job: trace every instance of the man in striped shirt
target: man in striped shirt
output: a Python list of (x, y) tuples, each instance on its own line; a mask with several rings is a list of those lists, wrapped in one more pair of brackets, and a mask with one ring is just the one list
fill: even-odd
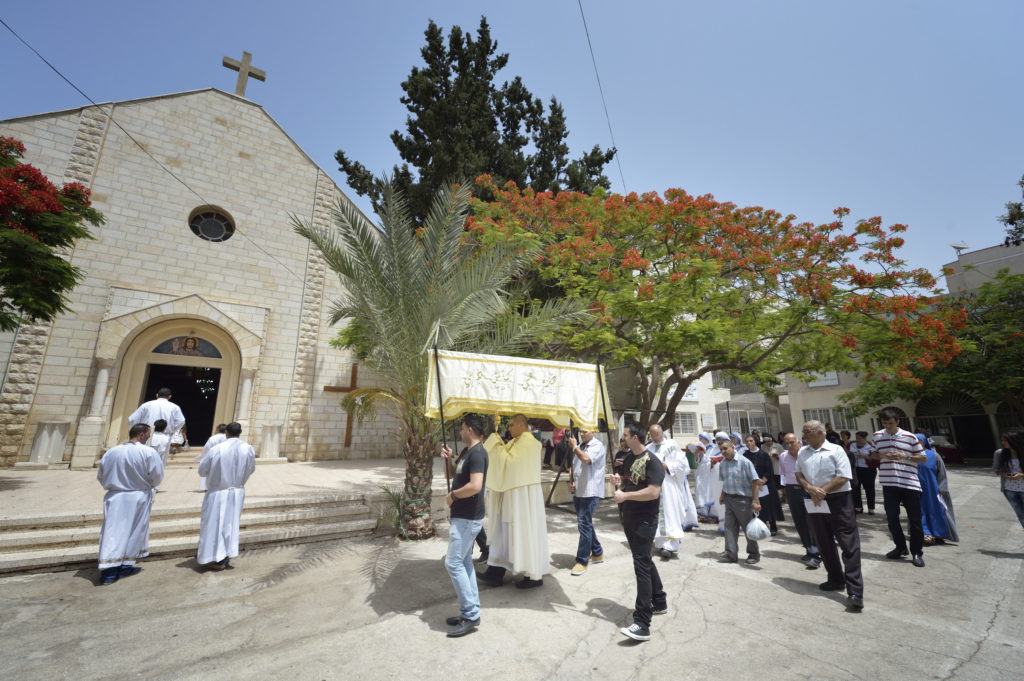
[(907, 540), (903, 531), (900, 515), (900, 505), (906, 506), (909, 529), (909, 550), (914, 566), (924, 567), (923, 554), (923, 533), (921, 507), (921, 487), (917, 472), (917, 464), (927, 460), (922, 444), (915, 435), (899, 427), (899, 415), (894, 409), (886, 408), (879, 413), (878, 418), (884, 428), (874, 433), (871, 443), (871, 458), (880, 462), (879, 471), (879, 481), (882, 487), (884, 506), (890, 531), (896, 547), (885, 555), (890, 559), (898, 559), (908, 555)]

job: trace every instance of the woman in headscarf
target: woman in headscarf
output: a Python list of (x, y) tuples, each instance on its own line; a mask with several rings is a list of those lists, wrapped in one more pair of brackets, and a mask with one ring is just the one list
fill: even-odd
[(927, 460), (917, 465), (918, 477), (922, 487), (921, 508), (925, 545), (940, 544), (948, 541), (959, 541), (951, 498), (948, 491), (948, 480), (944, 463), (934, 450), (929, 449), (927, 435), (916, 434), (925, 449)]

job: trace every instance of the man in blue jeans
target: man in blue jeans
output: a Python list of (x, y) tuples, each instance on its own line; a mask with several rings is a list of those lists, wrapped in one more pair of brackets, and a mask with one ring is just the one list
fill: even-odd
[(603, 563), (603, 549), (597, 537), (593, 524), (593, 514), (600, 499), (604, 497), (606, 458), (606, 450), (604, 444), (594, 437), (593, 431), (581, 431), (579, 444), (573, 436), (566, 439), (573, 459), (569, 483), (569, 489), (572, 494), (578, 521), (578, 527), (580, 535), (575, 564), (571, 570), (571, 576), (580, 576), (586, 571), (589, 563)]
[(449, 547), (444, 563), (451, 578), (459, 603), (460, 615), (447, 618), (446, 623), (452, 627), (447, 633), (447, 637), (460, 637), (476, 629), (480, 622), (480, 603), (477, 581), (472, 559), (473, 545), (481, 529), (485, 513), (484, 486), (488, 463), (487, 453), (482, 444), (484, 431), (483, 420), (473, 413), (463, 417), (460, 429), (460, 437), (467, 446), (454, 460), (447, 444), (443, 445), (441, 453), (452, 479), (452, 490), (447, 496), (446, 501), (450, 509)]

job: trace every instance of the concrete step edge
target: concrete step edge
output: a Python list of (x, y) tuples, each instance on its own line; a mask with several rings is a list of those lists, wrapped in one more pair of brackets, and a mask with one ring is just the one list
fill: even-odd
[[(68, 547), (84, 544), (94, 545), (98, 542), (100, 526), (98, 521), (89, 527), (59, 527), (50, 529), (36, 528), (29, 530), (13, 531), (0, 534), (0, 550), (15, 551), (37, 546), (53, 548), (60, 546)], [(241, 520), (243, 528), (293, 524), (323, 524), (328, 521), (351, 516), (362, 516), (369, 520), (371, 509), (366, 506), (343, 506), (327, 505), (304, 510), (278, 512), (273, 509), (251, 510), (246, 505)], [(200, 515), (197, 511), (188, 516), (158, 519), (151, 519), (150, 530), (151, 541), (164, 537), (198, 533), (200, 525)]]
[[(240, 531), (240, 549), (248, 549), (270, 544), (302, 543), (354, 536), (363, 536), (372, 533), (376, 526), (376, 520), (361, 519), (328, 524)], [(97, 558), (97, 546), (78, 547), (68, 550), (47, 550), (7, 552), (0, 558), (0, 573), (37, 570), (44, 568), (69, 569), (79, 565), (95, 565)], [(198, 542), (198, 536), (187, 540), (176, 538), (155, 539), (150, 542), (150, 557), (195, 553)]]

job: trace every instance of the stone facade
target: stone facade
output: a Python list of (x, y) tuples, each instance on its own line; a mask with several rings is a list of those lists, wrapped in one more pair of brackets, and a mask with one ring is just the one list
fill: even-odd
[[(70, 296), (72, 312), (47, 325), (32, 326), (0, 337), (4, 384), (0, 400), (0, 466), (27, 461), (39, 423), (69, 422), (63, 462), (90, 466), (105, 448), (124, 438), (125, 433), (110, 432), (143, 397), (143, 383), (127, 364), (149, 351), (138, 344), (160, 332), (192, 325), (218, 332), (237, 361), (226, 362), (222, 375), (233, 377), (229, 395), (235, 396), (222, 415), (244, 422), (246, 438), (258, 446), (265, 428), (275, 429), (281, 438), (281, 455), (293, 460), (394, 456), (395, 421), (386, 416), (354, 428), (349, 449), (345, 447), (345, 413), (324, 386), (348, 385), (353, 358), (327, 345), (337, 330), (328, 323), (330, 300), (341, 288), (316, 251), (290, 228), (292, 214), (325, 225), (335, 202), (349, 200), (258, 105), (242, 98), (211, 89), (0, 121), (0, 134), (20, 139), (27, 147), (26, 159), (56, 182), (78, 181), (92, 188), (94, 206), (104, 214), (107, 223), (94, 231), (95, 239), (79, 241), (70, 257), (87, 275)], [(236, 231), (230, 239), (217, 243), (195, 237), (188, 224), (191, 213), (208, 205), (231, 217)], [(360, 386), (374, 385), (375, 376), (361, 369)], [(203, 442), (206, 433), (189, 433), (193, 442)]]

